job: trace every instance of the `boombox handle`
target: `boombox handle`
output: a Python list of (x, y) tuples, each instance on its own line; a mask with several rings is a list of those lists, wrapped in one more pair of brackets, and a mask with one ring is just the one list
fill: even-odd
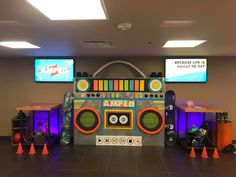
[(116, 64), (123, 64), (132, 68), (144, 78), (146, 78), (145, 74), (138, 68), (132, 64), (128, 62), (120, 60), (114, 60), (116, 61), (112, 61), (105, 64), (96, 71), (92, 76), (93, 77), (98, 77), (96, 76), (100, 73), (106, 68), (111, 65)]

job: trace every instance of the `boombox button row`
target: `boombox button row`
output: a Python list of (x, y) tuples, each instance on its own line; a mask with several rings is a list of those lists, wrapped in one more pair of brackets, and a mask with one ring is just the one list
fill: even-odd
[(144, 97), (147, 98), (163, 98), (163, 94), (146, 94), (148, 93), (144, 94)]
[(97, 94), (93, 93), (89, 94), (91, 93), (87, 93), (86, 96), (89, 97), (100, 97), (100, 93), (95, 93)]

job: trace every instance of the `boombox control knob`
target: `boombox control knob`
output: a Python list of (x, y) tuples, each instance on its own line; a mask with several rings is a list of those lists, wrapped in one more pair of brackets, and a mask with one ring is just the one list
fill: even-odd
[(87, 97), (90, 97), (90, 94), (88, 92)]
[(148, 98), (148, 94), (143, 95), (146, 97), (144, 98)]
[(95, 95), (98, 97), (100, 97), (100, 94), (98, 93)]
[(111, 115), (109, 118), (110, 123), (112, 124), (116, 124), (118, 121), (118, 117), (115, 115)]
[(95, 95), (94, 93), (91, 94), (93, 98)]
[(158, 94), (155, 94), (155, 98), (158, 98)]
[(163, 94), (160, 94), (160, 97), (163, 98)]
[(119, 118), (119, 122), (124, 125), (125, 124), (128, 122), (128, 117), (125, 115), (121, 115)]
[(153, 98), (153, 94), (150, 94), (150, 98)]

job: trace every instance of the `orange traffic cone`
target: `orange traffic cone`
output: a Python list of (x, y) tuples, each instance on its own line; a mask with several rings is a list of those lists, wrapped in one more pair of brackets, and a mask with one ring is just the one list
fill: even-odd
[(191, 158), (195, 158), (196, 156), (195, 151), (193, 146), (191, 149), (191, 151), (189, 155)]
[(205, 146), (204, 145), (201, 156), (203, 158), (208, 158), (208, 156), (207, 151)]
[(216, 159), (219, 159), (220, 158), (218, 152), (218, 151), (215, 147), (213, 154), (213, 156), (212, 157)]
[(30, 155), (34, 155), (36, 153), (35, 150), (33, 143), (31, 143), (29, 154)]
[(44, 155), (48, 155), (49, 154), (46, 143), (44, 143), (43, 150), (41, 154)]
[(16, 154), (23, 154), (24, 151), (23, 150), (21, 143), (19, 143), (18, 146)]

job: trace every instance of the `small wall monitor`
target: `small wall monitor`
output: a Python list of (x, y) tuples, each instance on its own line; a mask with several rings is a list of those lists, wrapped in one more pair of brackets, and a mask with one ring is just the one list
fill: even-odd
[(203, 58), (171, 58), (165, 60), (165, 81), (169, 83), (173, 82), (174, 83), (203, 83), (207, 82), (207, 59)]
[(57, 58), (50, 59), (40, 58), (36, 58), (34, 64), (34, 76), (35, 82), (73, 82), (74, 76), (74, 60), (72, 59), (55, 59)]

